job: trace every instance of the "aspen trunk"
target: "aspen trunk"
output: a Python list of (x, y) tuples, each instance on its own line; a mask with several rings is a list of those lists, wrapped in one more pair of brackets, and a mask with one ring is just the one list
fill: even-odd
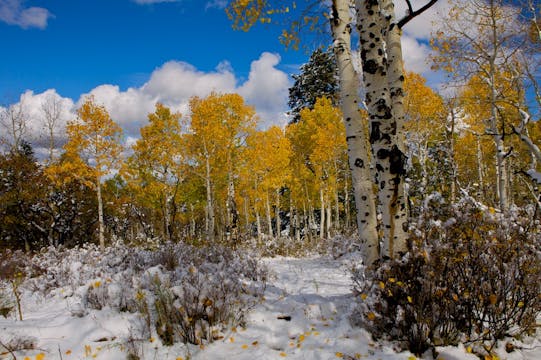
[(359, 108), (361, 102), (358, 93), (360, 86), (357, 73), (354, 67), (351, 46), (351, 40), (352, 22), (348, 0), (333, 0), (333, 17), (330, 22), (334, 41), (334, 51), (339, 71), (341, 104), (345, 124), (349, 163), (356, 208), (358, 232), (361, 243), (363, 255), (363, 262), (370, 267), (379, 257), (379, 242), (377, 230), (377, 214), (371, 173), (370, 168), (371, 164), (369, 147), (367, 140), (367, 127), (362, 118)]
[(370, 141), (375, 160), (375, 179), (378, 189), (378, 203), (381, 210), (383, 236), (380, 257), (385, 258), (394, 258), (397, 254), (407, 251), (407, 204), (404, 185), (406, 157), (403, 141), (402, 128), (404, 116), (403, 97), (403, 83), (404, 79), (400, 37), (400, 31), (395, 20), (393, 3), (389, 0), (376, 1), (366, 0), (357, 0), (358, 17), (364, 82), (366, 90), (366, 103), (370, 120)]
[(278, 188), (276, 191), (276, 209), (275, 213), (276, 223), (276, 235), (278, 239), (281, 235), (281, 225), (280, 208), (281, 204), (280, 203), (280, 191)]
[(99, 242), (101, 251), (104, 251), (105, 247), (104, 225), (103, 208), (103, 204), (101, 188), (101, 180), (100, 176), (98, 176), (96, 186), (97, 184), (97, 189), (98, 211), (98, 215), (99, 237)]
[(326, 237), (329, 238), (331, 237), (331, 233), (332, 215), (332, 205), (328, 197), (326, 202), (327, 206), (326, 211), (327, 211), (326, 218)]
[(165, 238), (169, 240), (171, 239), (170, 228), (170, 215), (169, 202), (167, 196), (168, 195), (164, 195), (164, 205), (163, 210), (164, 214), (164, 232)]
[(258, 210), (256, 210), (256, 220), (257, 234), (258, 240), (260, 240), (262, 236), (262, 232), (261, 223), (260, 215)]
[(349, 202), (349, 192), (348, 183), (347, 178), (348, 180), (347, 174), (344, 178), (344, 201), (345, 221), (345, 229), (349, 229), (351, 225), (350, 211)]
[(325, 236), (324, 226), (325, 222), (325, 205), (323, 189), (320, 189), (320, 237), (322, 240)]
[(482, 150), (479, 135), (477, 137), (477, 157), (476, 155), (477, 161), (478, 172), (479, 190), (480, 194), (479, 195), (485, 196), (485, 192), (484, 190), (485, 188), (483, 170), (483, 163)]
[(298, 242), (300, 241), (301, 229), (301, 225), (299, 216), (299, 212), (297, 208), (295, 208), (295, 225), (296, 223), (295, 232), (295, 238)]
[(190, 204), (190, 225), (191, 223), (190, 232), (190, 236), (193, 238), (195, 238), (196, 232), (196, 223), (194, 213), (194, 208), (193, 204)]
[(270, 237), (274, 237), (273, 229), (272, 224), (271, 209), (269, 195), (267, 191), (266, 202), (266, 210), (267, 216), (268, 230), (268, 234)]
[(207, 209), (207, 232), (206, 236), (208, 241), (214, 239), (215, 229), (215, 217), (213, 200), (210, 173), (210, 162), (208, 156), (206, 156), (206, 174), (205, 181), (206, 185)]
[(245, 230), (249, 237), (250, 236), (251, 238), (251, 230), (250, 223), (248, 201), (249, 203), (249, 198), (246, 196), (244, 199), (244, 205), (245, 223)]

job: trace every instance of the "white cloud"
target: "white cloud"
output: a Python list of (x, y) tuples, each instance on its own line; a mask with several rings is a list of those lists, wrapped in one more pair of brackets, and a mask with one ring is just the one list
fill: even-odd
[(229, 0), (211, 0), (206, 3), (205, 8), (206, 10), (210, 8), (225, 9), (228, 4)]
[(0, 20), (10, 25), (15, 25), (25, 29), (34, 27), (42, 29), (46, 28), (47, 26), (48, 19), (53, 16), (47, 9), (39, 7), (34, 7), (24, 8), (24, 0), (0, 0)]
[(418, 73), (424, 73), (430, 70), (429, 60), (429, 56), (431, 49), (427, 45), (420, 42), (411, 36), (405, 34), (402, 37), (402, 44), (404, 63), (405, 68), (409, 71), (412, 71)]
[(284, 114), (286, 110), (286, 106), (288, 97), (289, 80), (286, 74), (275, 67), (280, 63), (280, 58), (277, 54), (263, 53), (258, 60), (252, 62), (248, 80), (243, 85), (238, 88), (238, 93), (244, 97), (248, 103), (256, 107), (262, 119), (261, 127), (266, 128), (271, 125), (277, 123), (283, 126), (285, 119)]
[(145, 93), (158, 98), (163, 102), (170, 103), (181, 101), (192, 96), (198, 96), (203, 97), (209, 94), (213, 91), (220, 92), (230, 92), (235, 90), (236, 78), (229, 66), (225, 63), (220, 63), (215, 71), (203, 73), (188, 63), (175, 61), (170, 61), (154, 71), (149, 80), (141, 89)]
[(287, 123), (287, 103), (288, 89), (290, 85), (287, 74), (277, 69), (280, 59), (278, 55), (264, 52), (260, 58), (252, 62), (248, 80), (240, 84), (230, 64), (226, 61), (222, 62), (212, 71), (204, 72), (187, 63), (178, 61), (169, 61), (154, 70), (145, 84), (140, 87), (121, 90), (118, 85), (103, 84), (80, 96), (77, 101), (62, 97), (53, 89), (37, 94), (29, 90), (22, 94), (18, 102), (13, 106), (23, 106), (28, 121), (27, 126), (28, 134), (38, 154), (47, 154), (47, 139), (44, 124), (44, 113), (41, 105), (48, 99), (52, 98), (60, 102), (62, 107), (62, 115), (57, 132), (59, 144), (65, 134), (65, 123), (76, 118), (75, 109), (79, 107), (88, 95), (92, 95), (97, 103), (105, 106), (114, 121), (122, 126), (127, 143), (139, 137), (139, 129), (146, 124), (148, 114), (154, 111), (156, 102), (160, 102), (183, 115), (189, 115), (189, 101), (192, 96), (207, 97), (211, 92), (224, 93), (236, 92), (243, 96), (248, 104), (254, 106), (261, 120), (260, 129), (274, 124), (283, 125)]
[(157, 98), (148, 95), (136, 88), (130, 88), (125, 91), (120, 91), (119, 86), (106, 84), (97, 87), (91, 90), (89, 94), (83, 94), (80, 98), (77, 105), (80, 106), (88, 95), (92, 95), (97, 103), (105, 106), (112, 119), (122, 127), (127, 135), (139, 136), (139, 129), (147, 117), (147, 114), (153, 112)]

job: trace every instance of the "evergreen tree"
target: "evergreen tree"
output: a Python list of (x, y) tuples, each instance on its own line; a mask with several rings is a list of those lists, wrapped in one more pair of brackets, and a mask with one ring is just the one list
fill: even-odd
[(289, 100), (288, 104), (291, 109), (290, 113), (292, 117), (291, 123), (297, 123), (300, 119), (300, 111), (305, 108), (313, 109), (317, 99), (323, 97), (329, 98), (334, 106), (338, 106), (338, 93), (339, 89), (337, 73), (337, 67), (333, 52), (328, 50), (324, 51), (321, 47), (312, 53), (308, 62), (300, 67), (301, 73), (292, 76), (295, 81), (293, 86), (289, 90)]

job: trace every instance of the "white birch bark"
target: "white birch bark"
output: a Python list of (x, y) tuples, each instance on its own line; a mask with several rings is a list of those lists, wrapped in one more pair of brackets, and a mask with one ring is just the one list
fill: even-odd
[(324, 239), (325, 235), (324, 227), (325, 221), (325, 205), (323, 189), (322, 187), (320, 190), (320, 239)]
[(210, 168), (210, 162), (208, 154), (205, 155), (206, 163), (206, 173), (205, 180), (206, 186), (207, 208), (207, 232), (206, 236), (208, 241), (212, 240), (214, 239), (215, 225), (215, 219), (214, 206), (212, 192)]
[(407, 251), (407, 205), (404, 187), (405, 173), (405, 154), (403, 142), (402, 127), (404, 112), (402, 101), (403, 95), (402, 85), (404, 81), (400, 43), (400, 31), (395, 20), (393, 3), (389, 0), (376, 1), (366, 0), (356, 0), (364, 83), (366, 91), (366, 100), (370, 121), (370, 141), (375, 161), (375, 181), (378, 187), (378, 203), (381, 212), (383, 233), (381, 257), (394, 258), (398, 253)]
[(274, 234), (272, 224), (271, 209), (269, 195), (267, 191), (266, 202), (266, 211), (268, 227), (268, 234), (270, 237), (274, 237)]
[(326, 202), (327, 206), (326, 211), (327, 211), (326, 216), (326, 237), (329, 238), (331, 237), (331, 233), (332, 215), (332, 204), (328, 197), (327, 198)]
[(344, 118), (348, 151), (348, 157), (356, 208), (358, 232), (362, 246), (363, 262), (370, 267), (379, 257), (379, 242), (377, 230), (377, 217), (372, 178), (370, 168), (370, 153), (367, 138), (367, 127), (364, 123), (359, 109), (360, 103), (358, 92), (360, 86), (357, 72), (354, 67), (351, 48), (351, 26), (352, 21), (349, 8), (350, 0), (333, 0), (333, 17), (330, 22), (334, 41), (334, 50), (339, 71), (341, 99), (341, 108)]
[(278, 239), (281, 235), (281, 227), (280, 208), (281, 207), (280, 200), (280, 191), (278, 188), (276, 191), (276, 198), (277, 196), (276, 205), (276, 209), (275, 213), (276, 221), (276, 235)]
[(100, 250), (103, 252), (105, 248), (104, 224), (103, 209), (103, 204), (101, 188), (101, 180), (100, 176), (97, 176), (96, 185), (97, 185), (97, 189), (98, 211), (98, 218), (99, 234), (98, 232), (99, 238)]

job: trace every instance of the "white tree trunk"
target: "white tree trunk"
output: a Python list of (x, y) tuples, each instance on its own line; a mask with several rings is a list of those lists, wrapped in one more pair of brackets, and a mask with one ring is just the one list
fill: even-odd
[(333, 17), (330, 22), (334, 41), (334, 50), (339, 71), (341, 103), (341, 109), (343, 113), (347, 140), (349, 165), (351, 172), (351, 176), (356, 208), (358, 232), (362, 246), (363, 262), (370, 267), (379, 257), (379, 242), (377, 230), (377, 217), (372, 178), (370, 169), (371, 165), (370, 154), (367, 138), (367, 126), (362, 118), (359, 107), (361, 102), (358, 93), (360, 86), (357, 72), (354, 67), (351, 46), (351, 40), (352, 22), (348, 0), (333, 0)]
[(280, 207), (281, 207), (280, 200), (280, 189), (277, 189), (276, 192), (276, 209), (275, 213), (276, 221), (276, 235), (278, 239), (281, 235), (281, 226)]
[(98, 210), (99, 242), (101, 251), (104, 251), (105, 247), (105, 236), (104, 234), (105, 230), (104, 223), (103, 208), (103, 204), (101, 188), (101, 179), (98, 175), (96, 180), (97, 190)]
[(407, 251), (407, 233), (408, 227), (407, 204), (404, 186), (406, 161), (402, 125), (404, 117), (403, 96), (403, 68), (400, 40), (400, 30), (395, 20), (393, 3), (389, 0), (376, 1), (368, 0), (357, 0), (357, 10), (364, 81), (366, 92), (366, 103), (370, 119), (370, 141), (375, 160), (375, 179), (378, 189), (378, 203), (381, 210), (383, 234), (381, 256), (391, 258), (399, 253)]
[(272, 226), (272, 222), (271, 209), (269, 195), (267, 191), (266, 202), (266, 210), (267, 216), (268, 230), (268, 234), (270, 237), (274, 237), (273, 227)]
[(324, 226), (325, 222), (325, 205), (323, 189), (322, 187), (320, 190), (320, 237), (322, 240), (325, 236)]
[(326, 212), (327, 210), (326, 219), (326, 237), (329, 238), (331, 237), (331, 233), (332, 215), (332, 205), (331, 201), (330, 201), (327, 196), (326, 205), (327, 203)]
[(208, 155), (206, 157), (206, 176), (205, 176), (207, 204), (207, 232), (206, 236), (208, 241), (213, 240), (215, 231), (215, 219), (214, 206), (212, 192), (212, 187), (210, 169), (210, 163)]
[(256, 210), (256, 218), (257, 234), (258, 240), (260, 240), (262, 236), (262, 232), (261, 223), (260, 215), (258, 210)]

